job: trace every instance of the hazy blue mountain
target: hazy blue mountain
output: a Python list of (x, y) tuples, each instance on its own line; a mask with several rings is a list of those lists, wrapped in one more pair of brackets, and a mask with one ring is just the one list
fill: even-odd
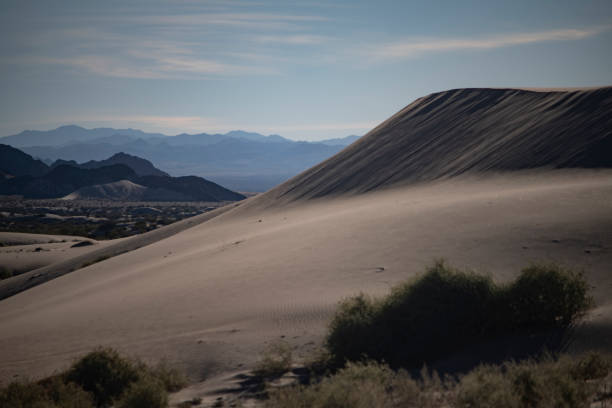
[(254, 141), (269, 143), (281, 143), (286, 142), (290, 143), (294, 141), (282, 137), (278, 135), (272, 135), (266, 136), (256, 133), (252, 132), (248, 132), (240, 130), (236, 130), (234, 131), (230, 131), (223, 136)]
[(325, 139), (317, 142), (320, 143), (333, 146), (347, 146), (351, 144), (360, 138), (360, 136), (355, 135), (352, 135), (342, 138)]
[[(30, 144), (22, 148), (27, 153), (46, 160), (74, 160), (81, 163), (93, 160), (101, 161), (120, 151), (130, 155), (134, 155), (155, 163), (158, 168), (174, 176), (198, 175), (238, 191), (265, 191), (320, 162), (330, 157), (358, 138), (357, 136), (326, 140), (319, 142), (298, 142), (275, 135), (266, 136), (256, 133), (237, 130), (222, 134), (181, 134), (174, 136), (147, 133), (135, 130), (99, 129), (89, 130), (77, 127), (67, 126), (45, 133), (49, 138), (46, 144)], [(61, 142), (57, 140), (75, 140), (74, 134), (85, 131), (93, 134), (81, 137), (78, 142)], [(0, 141), (14, 141), (25, 133), (0, 139)], [(69, 137), (57, 136), (63, 128), (73, 135)], [(26, 142), (19, 140), (20, 145), (26, 145)]]
[(23, 176), (27, 175), (34, 176), (39, 176), (45, 174), (49, 169), (46, 164), (19, 150), (8, 145), (0, 144), (0, 170), (4, 175), (19, 176)]
[(119, 135), (143, 138), (150, 137), (165, 137), (161, 134), (149, 133), (134, 129), (119, 129), (105, 128), (87, 129), (73, 125), (66, 125), (53, 130), (45, 131), (37, 131), (27, 130), (15, 135), (0, 138), (0, 142), (16, 147), (37, 146), (58, 146), (68, 144), (83, 142), (87, 142), (102, 138), (107, 138), (119, 134)]

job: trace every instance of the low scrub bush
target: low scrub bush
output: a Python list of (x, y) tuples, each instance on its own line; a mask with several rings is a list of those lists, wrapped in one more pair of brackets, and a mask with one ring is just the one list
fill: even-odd
[(162, 361), (156, 366), (149, 369), (150, 376), (159, 380), (163, 386), (164, 389), (169, 392), (175, 392), (185, 387), (188, 382), (186, 376), (182, 373), (175, 369), (170, 368), (166, 362)]
[(117, 399), (130, 385), (138, 380), (140, 376), (138, 368), (133, 362), (120, 356), (118, 352), (112, 349), (98, 349), (86, 355), (74, 364), (67, 373), (67, 380), (75, 383), (81, 386), (85, 391), (90, 392), (93, 396), (95, 401), (98, 406), (109, 406), (113, 400)]
[(115, 406), (118, 408), (165, 408), (168, 404), (168, 394), (162, 381), (153, 377), (146, 376), (131, 385), (122, 395)]
[(93, 408), (94, 404), (91, 395), (75, 384), (70, 382), (66, 383), (62, 378), (56, 376), (39, 382), (14, 382), (8, 385), (6, 388), (0, 389), (0, 407), (7, 408), (28, 408), (32, 407), (49, 408)]
[(261, 359), (255, 364), (254, 374), (261, 377), (278, 377), (289, 371), (290, 371), (292, 363), (292, 349), (290, 344), (281, 341), (272, 343), (264, 353)]
[(532, 360), (519, 363), (511, 362), (496, 366), (480, 366), (461, 378), (454, 392), (455, 406), (468, 408), (493, 407), (540, 407), (544, 408), (563, 407), (587, 407), (593, 402), (602, 398), (606, 387), (604, 379), (610, 371), (610, 359), (596, 354), (576, 358), (565, 356), (556, 361), (549, 358), (537, 363)]
[(100, 348), (84, 356), (73, 364), (66, 372), (35, 382), (15, 382), (0, 390), (0, 407), (15, 408), (37, 407), (44, 408), (85, 408), (117, 406), (134, 408), (145, 407), (156, 408), (166, 407), (168, 402), (168, 392), (176, 391), (186, 385), (186, 377), (162, 363), (153, 369), (141, 362), (123, 357), (115, 350), (108, 348)]
[(515, 281), (506, 285), (497, 285), (489, 278), (453, 268), (439, 260), (421, 276), (395, 287), (387, 297), (376, 299), (361, 295), (350, 298), (341, 303), (338, 311), (331, 323), (326, 345), (338, 366), (347, 361), (356, 361), (370, 358), (380, 361), (385, 361), (395, 367), (419, 367), (442, 357), (468, 344), (510, 334), (537, 332), (552, 329), (567, 328), (591, 306), (587, 284), (582, 274), (551, 264), (535, 264), (524, 269)]
[(539, 362), (529, 360), (518, 363), (511, 362), (496, 366), (482, 365), (461, 377), (440, 379), (435, 373), (430, 374), (424, 368), (419, 380), (414, 380), (404, 370), (394, 371), (384, 364), (373, 361), (349, 363), (333, 375), (324, 378), (312, 385), (298, 385), (272, 390), (265, 405), (269, 408), (309, 407), (318, 408), (413, 407), (504, 408), (533, 407), (587, 407), (594, 402), (604, 403), (611, 396), (605, 392), (609, 386), (610, 358), (594, 354), (580, 357), (562, 357), (557, 361), (547, 358)]

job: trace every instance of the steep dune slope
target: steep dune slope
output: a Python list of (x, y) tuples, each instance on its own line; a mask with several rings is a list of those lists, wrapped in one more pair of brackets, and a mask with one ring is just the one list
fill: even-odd
[(540, 91), (513, 89), (459, 89), (437, 93), (418, 99), (368, 133), (358, 141), (333, 157), (272, 190), (268, 198), (291, 200), (335, 195), (348, 192), (364, 192), (398, 183), (418, 182), (454, 176), (468, 172), (515, 170), (539, 167), (612, 167), (612, 87), (584, 90), (562, 91)]
[[(591, 167), (596, 145), (610, 136), (610, 90), (604, 89), (574, 93), (537, 93), (507, 90), (463, 90), (433, 95), (418, 100), (341, 153), (270, 192), (246, 201), (206, 222), (149, 245), (81, 269), (0, 301), (0, 381), (10, 380), (14, 374), (40, 376), (49, 373), (97, 345), (109, 345), (152, 361), (165, 357), (196, 380), (251, 367), (267, 343), (282, 337), (295, 346), (297, 355), (310, 351), (321, 339), (334, 307), (341, 298), (363, 291), (372, 294), (385, 292), (395, 283), (418, 273), (436, 257), (445, 257), (453, 264), (489, 273), (500, 282), (511, 278), (531, 260), (554, 260), (585, 269), (598, 306), (573, 347), (612, 348), (612, 274), (612, 169), (552, 169), (556, 167)], [(483, 170), (530, 169), (500, 174)], [(538, 145), (540, 154), (528, 156)]]

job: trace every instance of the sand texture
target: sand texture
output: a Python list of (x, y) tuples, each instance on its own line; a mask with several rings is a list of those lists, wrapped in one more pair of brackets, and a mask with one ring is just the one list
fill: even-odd
[(547, 167), (551, 168), (578, 167), (612, 167), (612, 88), (566, 91), (536, 91), (517, 89), (458, 89), (429, 95), (418, 99), (382, 123), (359, 140), (333, 157), (306, 171), (268, 193), (267, 198), (275, 205), (290, 200), (369, 191), (400, 183), (415, 183), (456, 176), (467, 172), (502, 171)]

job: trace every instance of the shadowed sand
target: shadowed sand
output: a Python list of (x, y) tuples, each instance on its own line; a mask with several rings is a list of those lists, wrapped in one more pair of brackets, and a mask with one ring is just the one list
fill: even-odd
[[(0, 281), (0, 300), (86, 266), (145, 246), (171, 236), (215, 217), (233, 208), (240, 204), (229, 204), (223, 207), (135, 236), (105, 241), (87, 240), (97, 245), (73, 248), (69, 245), (49, 244), (36, 246), (41, 247), (44, 251), (32, 253), (30, 248), (26, 249), (30, 252), (26, 259), (16, 258), (16, 253), (10, 247), (0, 251), (0, 261), (6, 262), (7, 268), (28, 270), (28, 272)], [(43, 240), (51, 236), (34, 234), (0, 233), (0, 239), (6, 234), (7, 239), (17, 235), (22, 238), (26, 236), (31, 240)], [(69, 237), (74, 240), (80, 237)]]
[(20, 233), (6, 232), (0, 232), (0, 265), (15, 274), (19, 274), (33, 270), (62, 261), (69, 258), (83, 255), (104, 246), (108, 245), (108, 242), (99, 242), (95, 240), (81, 237), (71, 236)]
[[(588, 316), (588, 324), (579, 330), (574, 347), (611, 348), (612, 290), (612, 170), (552, 169), (556, 167), (587, 167), (600, 156), (594, 149), (611, 134), (609, 90), (559, 93), (541, 93), (506, 90), (483, 90), (475, 100), (474, 90), (451, 91), (422, 98), (337, 155), (280, 186), (176, 234), (52, 280), (0, 301), (0, 379), (7, 381), (15, 375), (43, 376), (68, 364), (75, 357), (98, 345), (107, 345), (154, 362), (164, 357), (197, 380), (250, 368), (268, 342), (283, 338), (297, 347), (297, 356), (307, 354), (321, 339), (338, 300), (361, 291), (381, 295), (394, 284), (420, 272), (437, 257), (447, 258), (452, 264), (491, 274), (497, 282), (510, 279), (532, 260), (553, 260), (586, 270), (598, 308)], [(553, 131), (544, 134), (543, 120), (553, 127), (558, 123), (547, 115), (561, 119), (567, 114), (583, 124), (557, 153)], [(538, 146), (554, 149), (555, 155), (546, 150), (534, 160), (545, 168), (524, 171), (523, 153)], [(540, 107), (541, 120), (520, 116)], [(451, 132), (461, 123), (468, 140)], [(513, 123), (510, 101), (519, 120)], [(460, 116), (457, 103), (466, 111)], [(436, 116), (445, 126), (434, 124)], [(454, 112), (454, 121), (445, 119)]]

